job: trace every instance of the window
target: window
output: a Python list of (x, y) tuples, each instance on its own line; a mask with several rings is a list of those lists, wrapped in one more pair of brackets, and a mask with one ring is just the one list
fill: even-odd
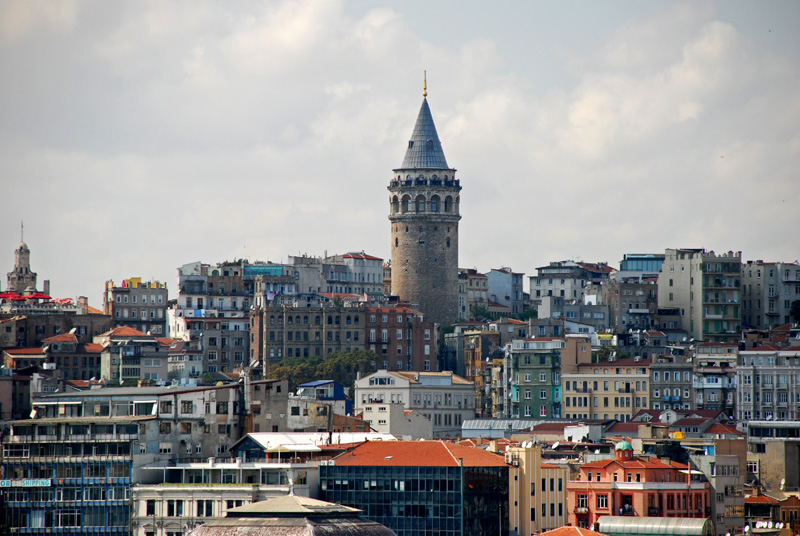
[(182, 400), (181, 403), (181, 413), (184, 414), (190, 414), (194, 412), (193, 402), (189, 400)]
[(608, 508), (608, 496), (604, 494), (600, 494), (596, 496), (597, 500), (596, 505), (598, 509), (604, 509)]

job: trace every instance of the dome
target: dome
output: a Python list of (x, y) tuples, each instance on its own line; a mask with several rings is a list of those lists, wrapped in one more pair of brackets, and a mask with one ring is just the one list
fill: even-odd
[(633, 450), (633, 446), (626, 440), (625, 440), (618, 442), (615, 446), (615, 450)]
[(29, 248), (27, 244), (23, 241), (21, 241), (18, 245), (16, 249), (19, 250), (24, 250), (29, 251)]

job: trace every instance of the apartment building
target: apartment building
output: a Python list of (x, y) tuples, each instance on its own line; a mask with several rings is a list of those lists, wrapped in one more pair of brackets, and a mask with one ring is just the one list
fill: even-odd
[(114, 326), (125, 326), (156, 336), (165, 336), (169, 335), (167, 314), (168, 304), (168, 292), (166, 283), (155, 281), (143, 282), (140, 276), (122, 280), (121, 286), (116, 286), (112, 280), (106, 281), (103, 299), (103, 312), (107, 315), (111, 316)]
[(510, 404), (512, 418), (522, 417), (560, 418), (562, 410), (561, 399), (561, 353), (565, 343), (565, 339), (557, 338), (538, 337), (521, 340), (514, 340), (511, 344), (508, 358), (510, 377)]
[(666, 249), (665, 259), (658, 277), (658, 302), (660, 308), (676, 308), (680, 311), (679, 327), (687, 331), (695, 340), (713, 342), (735, 342), (741, 337), (741, 293), (742, 275), (741, 252), (728, 252), (720, 255), (700, 249)]
[(742, 308), (743, 312), (742, 321), (747, 327), (760, 329), (773, 327), (792, 322), (791, 313), (793, 303), (800, 300), (800, 263), (766, 262), (758, 260), (746, 262), (742, 267)]
[(773, 345), (762, 345), (749, 350), (739, 351), (736, 369), (736, 418), (745, 425), (752, 420), (800, 421), (800, 347), (780, 347)]
[(454, 437), (460, 435), (461, 424), (466, 420), (475, 418), (474, 383), (449, 372), (404, 372), (380, 370), (372, 374), (361, 378), (355, 381), (354, 405), (357, 413), (363, 411), (367, 405), (377, 402), (392, 403), (403, 403), (406, 410), (418, 410), (427, 418), (432, 421), (434, 437)]
[(396, 306), (398, 307), (366, 307), (365, 312), (366, 323), (364, 348), (371, 350), (377, 357), (377, 366), (386, 370), (424, 371), (439, 371), (436, 325), (427, 319), (422, 312), (408, 307)]
[(651, 361), (647, 359), (632, 358), (599, 363), (578, 363), (576, 373), (565, 373), (561, 375), (562, 409), (565, 419), (615, 419), (622, 422), (627, 422), (641, 409), (646, 409), (650, 406), (649, 386), (650, 374), (649, 369)]
[(504, 453), (506, 462), (511, 466), (511, 477), (509, 481), (509, 528), (520, 534), (534, 534), (564, 526), (567, 522), (567, 491), (566, 484), (569, 479), (569, 469), (567, 465), (559, 465), (547, 462), (542, 459), (542, 446), (525, 441), (520, 446), (510, 446)]
[(693, 361), (683, 356), (662, 355), (652, 359), (650, 366), (650, 408), (654, 410), (687, 410), (694, 409), (695, 392), (694, 387), (695, 379)]
[(736, 392), (736, 382), (738, 351), (738, 343), (705, 342), (696, 345), (693, 355), (694, 377), (695, 409), (723, 410), (731, 417), (735, 416)]
[(525, 310), (523, 284), (524, 274), (515, 272), (509, 267), (503, 267), (498, 269), (492, 269), (486, 274), (488, 282), (488, 299), (509, 308), (512, 316), (520, 315)]

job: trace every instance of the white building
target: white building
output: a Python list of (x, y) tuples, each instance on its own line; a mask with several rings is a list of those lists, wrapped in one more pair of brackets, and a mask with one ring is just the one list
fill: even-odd
[(433, 437), (460, 435), (461, 425), (464, 420), (475, 418), (475, 406), (474, 383), (450, 372), (409, 372), (381, 370), (368, 376), (355, 380), (355, 412), (364, 411), (367, 405), (379, 402), (403, 404), (403, 408), (418, 410), (433, 423)]
[(406, 409), (402, 403), (372, 403), (364, 406), (362, 418), (369, 423), (370, 427), (377, 432), (391, 434), (404, 440), (427, 439), (433, 439), (433, 423), (419, 411)]

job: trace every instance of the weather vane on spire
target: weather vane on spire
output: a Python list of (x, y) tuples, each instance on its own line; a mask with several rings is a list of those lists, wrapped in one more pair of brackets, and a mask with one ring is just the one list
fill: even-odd
[(426, 69), (424, 72), (423, 97), (426, 98), (427, 96), (427, 84)]

